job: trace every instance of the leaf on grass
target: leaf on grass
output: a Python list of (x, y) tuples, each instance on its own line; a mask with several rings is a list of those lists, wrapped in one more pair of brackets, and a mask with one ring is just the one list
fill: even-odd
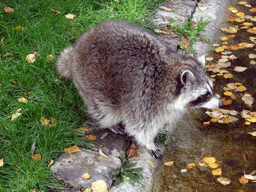
[(254, 100), (252, 96), (250, 94), (246, 93), (242, 96), (242, 99), (247, 106), (252, 107), (253, 101)]
[(13, 114), (12, 115), (11, 120), (17, 119), (21, 114), (21, 112), (20, 114), (21, 108), (17, 109), (17, 111)]
[(212, 164), (216, 162), (216, 158), (214, 157), (204, 157), (203, 160), (203, 162), (209, 165), (210, 164)]
[(128, 147), (130, 148), (126, 150), (126, 154), (127, 158), (137, 157), (139, 155), (137, 151), (138, 149), (136, 145), (134, 144), (136, 143), (132, 143), (130, 147)]
[(255, 181), (256, 180), (256, 176), (253, 176), (252, 173), (250, 174), (244, 174), (244, 178), (246, 178), (246, 179)]
[(242, 17), (246, 15), (242, 12), (238, 12), (234, 15), (240, 16), (238, 17)]
[(29, 101), (25, 98), (20, 98), (19, 97), (18, 102), (27, 103)]
[(190, 163), (187, 165), (189, 169), (194, 168), (196, 165), (196, 163)]
[(74, 134), (80, 136), (84, 135), (90, 130), (86, 127), (82, 127), (77, 129), (76, 129)]
[(33, 159), (37, 161), (41, 160), (41, 154), (32, 154), (31, 156)]
[(70, 154), (81, 151), (77, 146), (73, 146), (65, 148), (64, 147), (64, 151), (67, 153), (71, 153)]
[(97, 136), (93, 135), (86, 135), (86, 137), (90, 140), (96, 140)]
[(217, 181), (224, 185), (227, 185), (231, 183), (231, 180), (227, 178), (222, 177), (218, 177), (220, 178), (217, 178)]
[(53, 165), (54, 161), (55, 160), (51, 160), (48, 164), (47, 166), (49, 167)]
[(41, 116), (41, 119), (40, 120), (41, 124), (46, 125), (50, 124), (49, 123), (49, 120)]
[(174, 163), (174, 161), (168, 161), (170, 162), (165, 162), (164, 165), (167, 166), (172, 166)]
[(2, 167), (4, 163), (3, 159), (4, 160), (2, 157), (0, 160), (0, 167)]
[(35, 56), (35, 54), (30, 54), (26, 56), (26, 59), (28, 63), (34, 63), (36, 59)]
[(242, 184), (247, 184), (249, 182), (248, 178), (247, 180), (244, 176), (242, 176), (239, 178), (239, 182)]
[(226, 74), (224, 74), (224, 78), (228, 79), (226, 78), (232, 78), (234, 76), (230, 73)]
[(205, 166), (206, 163), (204, 162), (199, 162), (199, 164), (201, 167)]
[(111, 12), (115, 9), (113, 8), (115, 7), (111, 8), (110, 12)]
[(187, 169), (181, 169), (181, 173), (186, 173), (187, 171)]
[(4, 12), (8, 13), (15, 12), (13, 8), (9, 7), (4, 7)]
[(7, 53), (1, 57), (4, 57), (2, 58), (13, 56), (15, 54), (11, 53)]
[(86, 180), (90, 179), (90, 175), (87, 173), (86, 173), (81, 176), (84, 180)]
[(54, 59), (53, 55), (51, 54), (47, 56), (46, 59), (48, 63), (52, 62)]
[(76, 15), (69, 13), (64, 16), (68, 19), (73, 19), (77, 16)]
[(150, 164), (152, 168), (156, 168), (156, 167), (153, 160), (152, 161), (151, 159)]
[(212, 170), (212, 174), (215, 175), (222, 175), (222, 172), (221, 168), (216, 169)]
[(18, 31), (20, 30), (23, 31), (24, 29), (24, 27), (20, 26), (16, 26), (14, 29)]

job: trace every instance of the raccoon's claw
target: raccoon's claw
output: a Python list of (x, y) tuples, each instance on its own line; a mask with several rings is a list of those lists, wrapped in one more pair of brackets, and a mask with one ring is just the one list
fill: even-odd
[(154, 150), (150, 150), (150, 154), (157, 159), (162, 159), (162, 154), (160, 150), (158, 149)]

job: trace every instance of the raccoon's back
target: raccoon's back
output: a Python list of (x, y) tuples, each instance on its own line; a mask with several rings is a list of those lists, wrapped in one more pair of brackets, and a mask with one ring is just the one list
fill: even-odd
[(110, 99), (113, 104), (121, 103), (129, 100), (130, 101), (144, 95), (153, 93), (147, 93), (151, 90), (158, 91), (161, 87), (161, 83), (163, 83), (166, 70), (166, 66), (163, 60), (163, 56), (166, 52), (168, 48), (162, 43), (160, 37), (153, 34), (143, 28), (136, 25), (124, 22), (114, 21), (103, 23), (87, 32), (79, 39), (75, 48), (76, 56), (75, 61), (74, 72), (79, 80), (80, 81), (85, 82), (81, 85), (85, 89), (89, 90), (95, 94), (100, 93), (104, 95), (104, 97)]

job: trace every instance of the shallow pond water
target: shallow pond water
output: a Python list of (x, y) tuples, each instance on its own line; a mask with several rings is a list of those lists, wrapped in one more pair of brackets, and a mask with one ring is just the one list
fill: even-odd
[[(213, 66), (224, 56), (229, 56), (234, 55), (237, 59), (229, 59), (231, 66), (223, 69), (232, 74), (233, 78), (225, 78), (224, 74), (209, 72), (214, 80), (216, 93), (218, 93), (224, 101), (231, 100), (232, 103), (226, 105), (222, 108), (239, 112), (234, 116), (238, 120), (230, 123), (211, 122), (211, 117), (205, 114), (205, 111), (196, 111), (182, 120), (182, 126), (180, 126), (171, 138), (171, 143), (156, 175), (160, 179), (155, 182), (154, 191), (167, 192), (177, 191), (182, 192), (193, 191), (203, 191), (210, 192), (212, 191), (231, 192), (235, 191), (240, 192), (247, 192), (256, 191), (256, 182), (248, 181), (243, 184), (241, 177), (245, 174), (253, 173), (256, 169), (256, 137), (248, 133), (256, 131), (256, 126), (255, 122), (251, 122), (242, 116), (242, 111), (245, 110), (256, 112), (256, 64), (251, 64), (256, 58), (249, 58), (250, 54), (256, 54), (256, 44), (249, 39), (254, 36), (256, 41), (256, 34), (250, 33), (245, 28), (241, 29), (244, 22), (253, 23), (249, 28), (256, 27), (256, 13), (248, 11), (256, 5), (256, 0), (253, 1), (247, 1), (251, 8), (237, 4), (240, 1), (232, 1), (232, 7), (235, 7), (237, 10), (253, 17), (255, 21), (249, 21), (225, 23), (227, 27), (234, 27), (238, 24), (238, 30), (234, 37), (226, 40), (227, 44), (222, 41), (216, 41), (220, 47), (224, 45), (238, 45), (239, 43), (246, 42), (255, 46), (254, 47), (235, 50), (225, 49), (226, 55), (222, 52), (216, 53), (214, 50), (218, 47), (214, 47), (212, 52), (208, 53), (208, 57), (214, 57), (212, 61), (207, 62), (208, 65)], [(217, 167), (212, 168), (208, 165), (199, 165), (203, 160), (204, 157), (216, 157)], [(245, 93), (249, 93), (254, 100), (252, 106), (246, 105), (242, 98)], [(239, 83), (235, 86), (243, 86), (247, 89), (243, 91), (238, 91), (236, 89), (227, 89), (229, 83)], [(230, 184), (224, 185), (216, 180), (221, 177), (224, 177), (230, 180)], [(238, 72), (235, 69), (236, 66), (247, 67), (246, 71)], [(212, 171), (219, 168), (222, 172), (221, 175), (213, 175)], [(165, 166), (163, 162), (174, 161), (173, 166)], [(231, 97), (224, 94), (226, 91), (231, 92), (236, 97)], [(187, 168), (189, 163), (195, 163), (195, 167)], [(233, 34), (223, 33), (222, 36), (228, 36)], [(209, 124), (202, 126), (203, 122), (210, 122)]]

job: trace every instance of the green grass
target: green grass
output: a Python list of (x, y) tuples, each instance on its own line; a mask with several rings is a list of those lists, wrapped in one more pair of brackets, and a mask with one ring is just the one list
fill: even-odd
[[(76, 145), (87, 148), (91, 145), (85, 137), (78, 137), (74, 135), (75, 128), (81, 127), (81, 123), (88, 119), (83, 102), (72, 82), (60, 77), (57, 73), (55, 61), (47, 62), (46, 57), (52, 54), (56, 60), (61, 50), (75, 43), (76, 39), (87, 29), (105, 20), (123, 20), (132, 22), (143, 26), (149, 28), (150, 23), (146, 22), (159, 0), (119, 0), (119, 2), (112, 0), (76, 0), (78, 1), (70, 0), (63, 1), (57, 0), (44, 0), (40, 1), (32, 0), (2, 0), (0, 3), (0, 39), (3, 39), (0, 48), (0, 159), (3, 158), (4, 164), (0, 169), (0, 191), (29, 191), (34, 188), (37, 191), (47, 191), (50, 189), (63, 184), (53, 178), (50, 169), (47, 165), (52, 159), (54, 160), (63, 153), (64, 148), (72, 145)], [(40, 121), (41, 117), (48, 119), (54, 118), (58, 123), (54, 126), (49, 126), (43, 125)], [(38, 52), (35, 63), (27, 63), (26, 56), (32, 52)], [(35, 149), (34, 153), (41, 154), (42, 159), (38, 161), (33, 160), (31, 156), (32, 152), (31, 149), (35, 141)], [(18, 118), (11, 120), (12, 115), (21, 107), (21, 114)], [(15, 13), (5, 13), (3, 10), (5, 6), (14, 8)], [(74, 20), (69, 20), (63, 16), (68, 13), (71, 13), (77, 16)], [(29, 103), (21, 103), (17, 100), (23, 97), (27, 99)], [(9, 52), (14, 56), (6, 57), (2, 57)], [(24, 30), (14, 30), (18, 26), (22, 26)], [(109, 11), (114, 7), (113, 12)]]
[(195, 57), (196, 53), (194, 49), (193, 51), (193, 45), (195, 41), (201, 41), (206, 42), (209, 40), (204, 39), (199, 33), (203, 31), (204, 31), (205, 27), (212, 21), (206, 20), (204, 22), (203, 18), (199, 18), (201, 19), (195, 23), (190, 19), (189, 18), (188, 22), (178, 19), (180, 23), (168, 25), (170, 26), (169, 27), (172, 32), (177, 35), (180, 35), (182, 39), (179, 43), (180, 46), (184, 54), (193, 54)]

